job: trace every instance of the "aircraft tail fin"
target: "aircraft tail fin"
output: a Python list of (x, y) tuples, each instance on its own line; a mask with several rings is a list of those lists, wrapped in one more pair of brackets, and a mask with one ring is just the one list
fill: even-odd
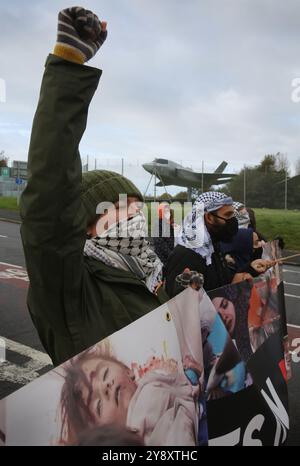
[(218, 174), (222, 174), (227, 166), (229, 164), (225, 161), (223, 161), (216, 169), (214, 173)]

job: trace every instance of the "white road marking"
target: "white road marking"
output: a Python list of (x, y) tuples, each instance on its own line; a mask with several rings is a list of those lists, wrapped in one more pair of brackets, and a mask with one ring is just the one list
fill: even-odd
[(2, 362), (0, 365), (0, 381), (10, 382), (24, 385), (41, 376), (38, 371), (49, 365), (53, 365), (48, 355), (42, 352), (16, 342), (6, 338), (2, 338), (5, 341), (6, 349), (14, 352), (20, 355), (28, 357), (30, 360), (21, 366), (7, 361)]
[(287, 269), (283, 269), (283, 272), (294, 273), (300, 274), (300, 271), (289, 270)]
[(287, 297), (290, 297), (300, 299), (300, 296), (299, 296), (288, 294), (285, 293), (286, 298)]
[(300, 325), (291, 324), (287, 324), (288, 327), (291, 327), (300, 329)]
[(298, 283), (293, 283), (285, 282), (284, 280), (284, 284), (292, 286), (300, 286), (300, 284)]
[(6, 361), (0, 364), (0, 382), (3, 381), (21, 385), (26, 385), (41, 375), (37, 372), (27, 368), (24, 366), (20, 366)]
[(36, 363), (36, 367), (41, 366), (39, 367), (44, 367), (45, 365), (52, 364), (50, 357), (45, 353), (22, 344), (14, 341), (7, 338), (3, 338), (6, 344), (6, 348), (21, 355), (25, 356), (35, 361)]
[(8, 238), (8, 236), (0, 235), (0, 238)]
[(2, 265), (18, 268), (23, 269), (23, 267), (21, 266), (16, 265), (3, 262), (0, 262), (0, 265)]
[(28, 282), (29, 282), (29, 278), (27, 273), (25, 269), (22, 270), (14, 268), (7, 268), (6, 270), (2, 271), (0, 271), (0, 279), (15, 279), (22, 280)]

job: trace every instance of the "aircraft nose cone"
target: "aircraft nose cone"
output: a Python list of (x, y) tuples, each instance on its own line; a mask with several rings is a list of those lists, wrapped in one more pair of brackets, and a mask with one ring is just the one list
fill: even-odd
[(151, 173), (153, 166), (152, 168), (152, 164), (146, 163), (147, 164), (143, 164), (142, 166), (146, 171)]

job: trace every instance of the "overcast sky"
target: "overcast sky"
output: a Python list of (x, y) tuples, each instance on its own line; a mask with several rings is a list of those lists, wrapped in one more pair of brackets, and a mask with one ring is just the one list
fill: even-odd
[[(245, 164), (256, 164), (267, 153), (286, 152), (292, 167), (300, 154), (299, 128), (300, 124), (300, 104), (292, 101), (292, 80), (300, 76), (300, 2), (295, 0), (81, 0), (79, 4), (94, 11), (100, 18), (108, 21), (108, 39), (90, 65), (104, 69), (100, 84), (91, 106), (87, 129), (81, 143), (81, 153), (84, 160), (89, 153), (91, 166), (97, 156), (98, 167), (120, 170), (121, 157), (125, 157), (125, 174), (130, 177), (144, 190), (149, 176), (139, 165), (156, 157), (164, 157), (201, 170), (202, 159), (208, 172), (212, 171), (223, 159), (229, 161), (228, 171), (237, 171)], [(72, 6), (70, 2), (58, 0), (14, 0), (0, 1), (0, 78), (6, 81), (6, 103), (0, 103), (0, 147), (11, 159), (26, 160), (32, 120), (36, 106), (45, 58), (55, 45), (57, 13), (60, 9)]]

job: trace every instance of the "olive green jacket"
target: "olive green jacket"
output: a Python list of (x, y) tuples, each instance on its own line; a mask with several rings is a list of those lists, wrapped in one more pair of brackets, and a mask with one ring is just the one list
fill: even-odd
[(167, 295), (163, 291), (156, 297), (132, 273), (107, 266), (96, 260), (82, 255), (86, 238), (86, 215), (80, 199), (80, 188), (82, 173), (80, 156), (78, 147), (86, 126), (89, 105), (96, 90), (101, 74), (100, 70), (66, 61), (54, 55), (49, 55), (46, 64), (37, 111), (34, 118), (29, 153), (29, 175), (28, 184), (22, 195), (20, 204), (22, 221), (21, 234), (30, 282), (27, 302), (30, 313), (43, 345), (55, 364), (59, 364), (137, 319), (167, 300)]

